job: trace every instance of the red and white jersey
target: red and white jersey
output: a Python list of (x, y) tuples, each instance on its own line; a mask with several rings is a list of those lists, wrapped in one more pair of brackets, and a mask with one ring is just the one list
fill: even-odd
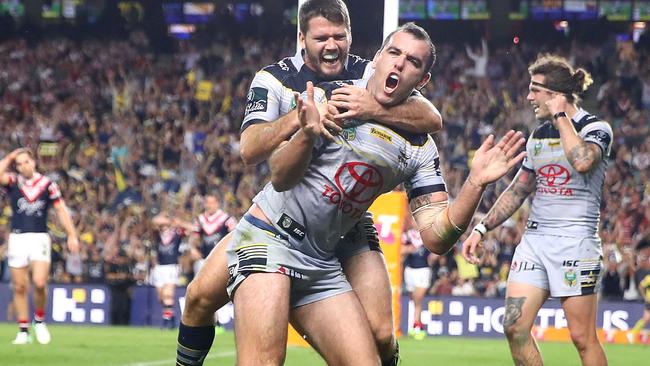
[(222, 238), (235, 228), (237, 221), (222, 210), (217, 210), (216, 212), (210, 215), (206, 213), (201, 214), (194, 222), (194, 229), (193, 231), (201, 237), (201, 241), (200, 250), (204, 258), (209, 254), (211, 250), (215, 247)]
[(42, 232), (43, 233), (47, 232), (47, 216), (50, 206), (61, 199), (61, 193), (58, 185), (46, 176), (36, 173), (31, 179), (27, 179), (20, 175), (9, 173), (9, 182), (5, 185), (11, 204), (12, 211), (11, 226), (12, 233)]

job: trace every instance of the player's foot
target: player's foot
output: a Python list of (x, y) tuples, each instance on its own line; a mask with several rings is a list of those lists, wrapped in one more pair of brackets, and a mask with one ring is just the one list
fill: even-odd
[(46, 324), (42, 322), (38, 322), (40, 323), (34, 323), (33, 325), (33, 329), (38, 343), (43, 344), (49, 344), (51, 340), (51, 337), (48, 329), (47, 328)]
[(221, 326), (222, 325), (219, 325), (215, 326), (215, 335), (220, 335), (225, 333), (225, 327)]
[(22, 345), (32, 343), (32, 339), (29, 333), (27, 332), (19, 331), (16, 336), (16, 337), (12, 342), (12, 344), (17, 345)]
[(632, 332), (627, 332), (626, 335), (627, 339), (629, 344), (634, 344), (635, 342), (635, 334)]
[(425, 331), (421, 329), (417, 329), (413, 337), (416, 340), (420, 341), (426, 338), (426, 333)]

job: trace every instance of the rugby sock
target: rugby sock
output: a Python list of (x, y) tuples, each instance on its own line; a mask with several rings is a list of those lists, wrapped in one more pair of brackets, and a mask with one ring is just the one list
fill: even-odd
[(27, 319), (19, 319), (18, 322), (19, 331), (27, 333), (29, 332), (29, 320)]
[(163, 326), (173, 327), (174, 325), (174, 316), (173, 307), (171, 306), (164, 306), (162, 312)]
[(37, 308), (34, 313), (34, 322), (38, 324), (38, 323), (42, 323), (45, 319), (45, 313), (43, 309), (41, 308)]
[(382, 360), (382, 366), (397, 366), (399, 363), (399, 345), (397, 342), (395, 352), (388, 360)]
[(643, 319), (639, 319), (631, 330), (634, 334), (636, 334), (644, 327), (645, 323)]
[(214, 326), (205, 326), (197, 327), (187, 326), (180, 322), (179, 331), (177, 342), (177, 353), (176, 366), (201, 366), (211, 347), (214, 339), (215, 331)]

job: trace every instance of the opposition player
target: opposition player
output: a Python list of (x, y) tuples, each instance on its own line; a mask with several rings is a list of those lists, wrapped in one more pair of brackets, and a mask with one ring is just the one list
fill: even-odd
[(172, 218), (169, 214), (162, 212), (152, 219), (151, 222), (156, 228), (156, 254), (154, 264), (152, 271), (152, 282), (157, 291), (158, 299), (162, 307), (162, 321), (163, 327), (170, 328), (175, 328), (175, 323), (174, 307), (175, 299), (175, 291), (179, 281), (179, 257), (181, 254), (181, 246), (186, 233), (185, 226), (188, 226), (176, 217)]
[[(355, 225), (377, 196), (404, 182), (414, 216), (426, 247), (437, 253), (444, 253), (454, 244), (470, 221), (486, 184), (498, 179), (523, 158), (524, 153), (515, 156), (525, 140), (512, 131), (495, 147), (492, 135), (478, 150), (468, 179), (453, 204), (448, 207), (446, 189), (439, 166), (437, 149), (430, 135), (402, 132), (371, 122), (349, 125), (346, 132), (331, 142), (326, 139), (325, 126), (314, 100), (314, 88), (307, 82), (307, 102), (297, 98), (301, 129), (277, 149), (270, 158), (271, 182), (255, 197), (253, 205), (238, 225), (228, 248), (230, 280), (228, 288), (235, 306), (235, 329), (238, 365), (278, 365), (284, 362), (287, 327), (290, 313), (292, 323), (323, 357), (328, 364), (345, 365), (377, 365), (380, 361), (364, 310), (342, 271), (341, 263), (335, 254), (340, 247), (339, 238)], [(391, 106), (402, 102), (417, 87), (422, 88), (430, 78), (429, 70), (435, 59), (435, 50), (427, 32), (409, 22), (389, 36), (373, 62), (375, 72), (370, 79), (349, 82), (366, 89), (382, 105)], [(340, 82), (322, 84), (326, 97)]]
[(635, 274), (635, 279), (639, 288), (639, 292), (644, 300), (644, 309), (642, 317), (638, 319), (634, 326), (627, 334), (627, 336), (629, 343), (634, 343), (639, 333), (645, 326), (650, 319), (650, 241), (646, 238), (643, 243), (638, 245), (640, 246), (638, 257), (638, 268)]
[(560, 298), (572, 340), (584, 365), (607, 365), (606, 356), (596, 334), (597, 294), (601, 279), (602, 251), (598, 230), (603, 183), (613, 135), (610, 125), (578, 107), (579, 96), (592, 82), (590, 75), (583, 69), (574, 70), (566, 60), (558, 56), (543, 55), (528, 67), (531, 78), (527, 99), (533, 107), (535, 115), (541, 122), (527, 141), (527, 158), (510, 186), (503, 192), (494, 205), (463, 244), (463, 255), (468, 261), (477, 264), (479, 259), (473, 253), (487, 231), (494, 229), (515, 213), (531, 193), (535, 192), (526, 231), (515, 251), (508, 279), (505, 303), (504, 330), (516, 365), (542, 365), (542, 359), (536, 343), (530, 332), (539, 310), (549, 296)]
[[(11, 223), (11, 231), (8, 241), (8, 262), (14, 294), (14, 302), (19, 331), (12, 344), (26, 344), (32, 341), (29, 331), (29, 312), (28, 292), (31, 270), (31, 282), (34, 288), (33, 295), (34, 306), (33, 329), (38, 343), (45, 344), (50, 342), (51, 336), (44, 322), (47, 297), (47, 285), (50, 269), (51, 255), (51, 239), (48, 234), (47, 221), (49, 208), (54, 207), (57, 217), (67, 234), (67, 246), (70, 253), (76, 254), (80, 251), (76, 230), (57, 184), (36, 170), (36, 164), (32, 151), (25, 149), (16, 149), (0, 161), (0, 183), (8, 192), (12, 210)], [(18, 174), (6, 172), (13, 163)]]
[(431, 263), (435, 255), (424, 247), (422, 239), (415, 223), (411, 217), (407, 217), (402, 240), (402, 254), (404, 258), (404, 280), (406, 291), (408, 291), (414, 304), (415, 318), (408, 334), (419, 340), (427, 336), (420, 318), (422, 311), (422, 303), (427, 291), (431, 285), (432, 273)]
[[(275, 148), (294, 134), (299, 127), (293, 91), (303, 92), (307, 81), (319, 82), (329, 80), (367, 78), (372, 72), (369, 61), (349, 54), (351, 38), (350, 22), (347, 8), (341, 0), (307, 0), (299, 10), (301, 52), (264, 68), (256, 75), (249, 90), (241, 137), (241, 156), (246, 164), (256, 164), (267, 159)], [(385, 262), (371, 218), (367, 218), (347, 235), (343, 242), (351, 240), (358, 242), (354, 250), (341, 250), (337, 254), (343, 261), (344, 271), (366, 310), (383, 361), (387, 366), (397, 362), (397, 346), (393, 327), (390, 283)], [(186, 303), (178, 339), (179, 361), (185, 347), (207, 353), (214, 337), (213, 320), (214, 312), (229, 301), (224, 288), (228, 277), (224, 247), (218, 247), (206, 260), (207, 264), (189, 285), (186, 294)], [(394, 127), (416, 132), (435, 132), (441, 128), (442, 121), (438, 110), (424, 98), (416, 94), (400, 105), (388, 107), (376, 102), (365, 89), (348, 84), (334, 91), (329, 109), (338, 118), (373, 119)], [(335, 131), (341, 130), (331, 119), (326, 122), (328, 129)], [(319, 107), (324, 114), (328, 107), (324, 104)], [(333, 107), (339, 107), (344, 113), (339, 114)]]
[[(236, 220), (221, 209), (220, 201), (216, 194), (209, 193), (204, 196), (203, 203), (205, 211), (194, 220), (192, 227), (191, 243), (192, 247), (192, 255), (194, 260), (193, 269), (195, 277), (198, 274), (210, 252), (216, 247), (220, 240), (235, 228)], [(221, 333), (224, 331), (215, 316), (216, 332)]]

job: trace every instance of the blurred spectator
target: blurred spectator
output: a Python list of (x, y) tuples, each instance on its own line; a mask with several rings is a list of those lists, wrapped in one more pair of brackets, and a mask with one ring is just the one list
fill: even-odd
[(131, 304), (131, 288), (134, 283), (131, 271), (133, 265), (132, 261), (128, 256), (125, 250), (120, 249), (114, 257), (107, 262), (105, 271), (106, 275), (106, 284), (110, 287), (111, 295), (111, 324), (116, 325), (129, 325)]

